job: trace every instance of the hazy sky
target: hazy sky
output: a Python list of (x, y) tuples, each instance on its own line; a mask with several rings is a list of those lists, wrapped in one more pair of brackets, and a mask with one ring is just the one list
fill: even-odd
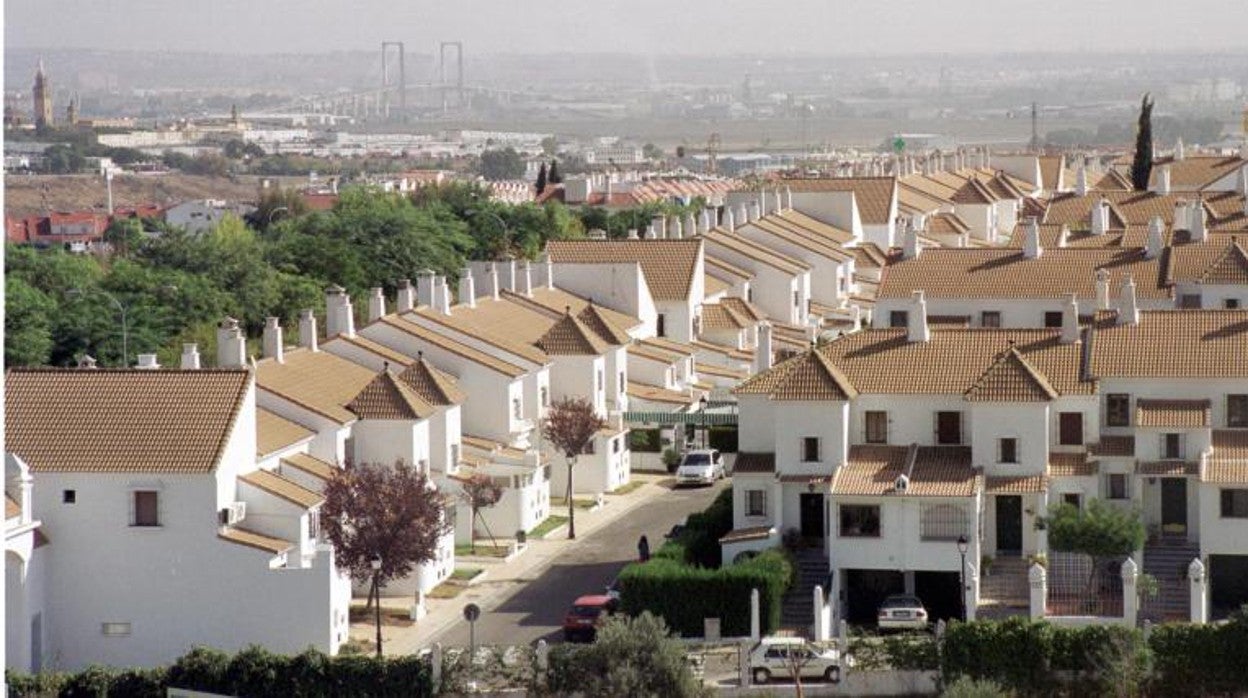
[(231, 52), (315, 52), (375, 48), (382, 39), (405, 41), (411, 51), (430, 53), (438, 40), (464, 40), (470, 53), (624, 52), (635, 53), (940, 53), (1022, 51), (1248, 50), (1248, 0), (889, 0), (536, 0), (6, 0), (4, 18), (7, 47), (74, 47)]

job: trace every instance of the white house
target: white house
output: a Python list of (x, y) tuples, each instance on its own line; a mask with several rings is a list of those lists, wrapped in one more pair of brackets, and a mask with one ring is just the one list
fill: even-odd
[(214, 228), (227, 216), (243, 217), (254, 211), (255, 206), (212, 199), (186, 201), (166, 208), (164, 215), (165, 221), (172, 226), (184, 228), (190, 233), (197, 234), (208, 232)]

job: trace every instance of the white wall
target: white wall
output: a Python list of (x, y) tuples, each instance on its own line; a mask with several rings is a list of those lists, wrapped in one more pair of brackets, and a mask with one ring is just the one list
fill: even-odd
[[(978, 500), (974, 498), (891, 497), (834, 497), (831, 513), (832, 538), (830, 542), (831, 560), (833, 569), (876, 569), (909, 571), (914, 570), (959, 572), (960, 560), (954, 540), (925, 541), (920, 539), (922, 509), (924, 505), (950, 504), (964, 509), (972, 534), (978, 517)], [(845, 504), (856, 505), (880, 505), (880, 536), (874, 538), (840, 536), (840, 507)], [(971, 547), (967, 555), (968, 562), (977, 565), (980, 558), (976, 536), (970, 535)]]
[(634, 262), (615, 264), (580, 264), (558, 263), (552, 265), (553, 277), (557, 287), (584, 298), (592, 298), (595, 303), (640, 319), (646, 336), (654, 336), (657, 311), (653, 297), (647, 285), (640, 265)]
[[(772, 414), (776, 434), (775, 453), (777, 474), (806, 474), (829, 475), (847, 459), (848, 435), (845, 425), (849, 412), (848, 402), (771, 402)], [(802, 449), (804, 437), (814, 437), (820, 440), (820, 461), (802, 462)]]
[[(1049, 434), (1049, 402), (1021, 403), (972, 402), (967, 403), (971, 420), (969, 432), (972, 451), (972, 465), (983, 468), (986, 475), (1008, 476), (1043, 473), (1046, 469), (1050, 439)], [(1017, 463), (1003, 463), (999, 461), (1000, 454), (998, 440), (1004, 438), (1017, 438)]]

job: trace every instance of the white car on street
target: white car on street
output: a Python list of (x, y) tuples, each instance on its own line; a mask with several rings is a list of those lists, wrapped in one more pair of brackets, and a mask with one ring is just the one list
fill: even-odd
[(795, 667), (802, 678), (821, 678), (834, 683), (840, 681), (842, 661), (839, 650), (815, 645), (800, 637), (764, 637), (751, 651), (749, 660), (751, 676), (755, 684), (765, 684), (774, 678), (791, 681)]
[(720, 451), (708, 449), (701, 449), (688, 452), (684, 456), (676, 472), (676, 485), (699, 484), (712, 484), (716, 481), (725, 477), (725, 471)]
[(928, 627), (929, 617), (921, 601), (915, 595), (897, 594), (886, 598), (879, 608), (877, 622), (878, 626), (881, 630), (924, 629)]

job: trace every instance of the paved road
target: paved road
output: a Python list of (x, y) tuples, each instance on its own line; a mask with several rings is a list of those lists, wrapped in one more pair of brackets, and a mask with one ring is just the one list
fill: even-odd
[[(600, 593), (625, 564), (636, 559), (638, 540), (642, 534), (647, 536), (654, 551), (663, 543), (663, 536), (674, 524), (682, 522), (688, 514), (705, 509), (727, 483), (721, 482), (714, 487), (670, 490), (629, 512), (621, 519), (578, 539), (566, 559), (533, 571), (527, 582), (492, 606), (484, 606), (482, 616), (476, 625), (476, 641), (480, 644), (528, 644), (544, 638), (549, 642), (562, 641), (561, 624), (566, 611), (576, 597), (589, 593)], [(435, 639), (445, 645), (468, 645), (468, 623), (462, 620)]]

